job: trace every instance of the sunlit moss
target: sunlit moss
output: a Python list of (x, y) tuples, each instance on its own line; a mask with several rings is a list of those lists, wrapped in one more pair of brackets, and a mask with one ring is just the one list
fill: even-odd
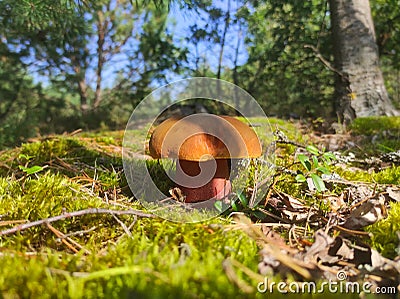
[(378, 117), (370, 117), (356, 118), (350, 127), (352, 134), (357, 135), (363, 135), (367, 137), (360, 145), (361, 153), (367, 154), (393, 152), (400, 149), (400, 117), (394, 117), (380, 116)]
[(332, 170), (343, 178), (350, 181), (373, 182), (381, 184), (398, 184), (400, 181), (400, 166), (391, 166), (393, 167), (386, 168), (382, 170), (370, 172), (360, 169), (355, 170), (351, 169), (347, 169), (342, 167), (333, 167)]
[(371, 241), (371, 245), (375, 248), (384, 256), (390, 258), (394, 258), (400, 254), (399, 249), (399, 242), (400, 222), (400, 203), (392, 203), (387, 218), (383, 220), (379, 221), (365, 229), (372, 234)]
[[(82, 246), (76, 253), (45, 224), (0, 238), (0, 298), (266, 298), (281, 298), (281, 294), (259, 294), (256, 289), (258, 281), (251, 278), (238, 268), (233, 269), (237, 278), (254, 288), (248, 295), (229, 276), (223, 262), (228, 258), (235, 259), (253, 271), (257, 272), (259, 246), (242, 231), (233, 229), (231, 219), (225, 216), (217, 217), (198, 223), (179, 223), (169, 222), (161, 218), (145, 218), (130, 216), (120, 216), (116, 218), (110, 214), (97, 215), (84, 215), (51, 223), (52, 227)], [(121, 147), (122, 133), (115, 134), (99, 133), (68, 137), (56, 137), (24, 145), (20, 148), (0, 153), (0, 231), (19, 224), (92, 207), (102, 207), (110, 209), (127, 208), (145, 210), (140, 204), (120, 190), (126, 188), (120, 152), (110, 153), (106, 147)], [(345, 178), (396, 184), (399, 179), (400, 167), (394, 167), (375, 173), (344, 173)], [(305, 186), (296, 182), (291, 174), (281, 174), (275, 188), (296, 197), (304, 197)], [(281, 130), (289, 139), (299, 142), (306, 142), (294, 123), (270, 118), (272, 128)], [(163, 192), (167, 193), (172, 184), (157, 160), (149, 160), (146, 164), (150, 173), (157, 179)], [(375, 234), (374, 244), (381, 244), (384, 252), (391, 254), (396, 247), (385, 246), (385, 240), (378, 239), (379, 233), (388, 229), (399, 230), (394, 226), (386, 227), (383, 221)], [(290, 146), (278, 156), (277, 164), (288, 166), (296, 170), (291, 154), (294, 147)], [(35, 166), (47, 166), (44, 170), (30, 176), (18, 169), (20, 165)], [(103, 196), (109, 189), (118, 194), (115, 198)], [(198, 215), (188, 213), (185, 219), (194, 221)], [(265, 123), (260, 119), (261, 126), (254, 127), (262, 133)], [(321, 298), (328, 298), (330, 293), (313, 294)], [(142, 138), (148, 132), (137, 132)], [(392, 215), (392, 223), (400, 223)], [(398, 214), (394, 206), (390, 213)], [(303, 297), (295, 293), (294, 298)], [(256, 125), (258, 120), (252, 121)]]
[(384, 134), (389, 132), (397, 132), (399, 138), (400, 130), (400, 117), (375, 116), (370, 117), (364, 117), (356, 118), (351, 124), (350, 128), (354, 134), (368, 135), (379, 134)]
[[(119, 217), (125, 224), (133, 223), (130, 237), (110, 215), (102, 216), (87, 215), (70, 221), (65, 220), (52, 225), (65, 234), (94, 227), (94, 230), (74, 236), (74, 240), (83, 245), (88, 254), (72, 255), (67, 249), (65, 245), (57, 242), (57, 237), (44, 226), (24, 231), (20, 234), (8, 236), (1, 238), (2, 249), (0, 281), (0, 293), (1, 297), (14, 296), (29, 298), (114, 298), (129, 297), (135, 294), (141, 298), (189, 298), (193, 296), (197, 298), (220, 298), (222, 294), (233, 296), (241, 293), (240, 289), (229, 281), (222, 264), (227, 257), (233, 258), (255, 270), (258, 260), (258, 249), (255, 242), (242, 232), (223, 229), (230, 220), (218, 219), (197, 224), (183, 223), (172, 223), (159, 218), (153, 219), (143, 218)], [(10, 214), (7, 219), (22, 219), (27, 216), (31, 221), (56, 214), (61, 214), (63, 207), (67, 210), (85, 208), (94, 204), (102, 205), (101, 200), (78, 190), (74, 191), (77, 186), (64, 179), (46, 173), (43, 177), (26, 182), (26, 189), (17, 188), (18, 182), (1, 181), (2, 204), (14, 197), (18, 197), (18, 202), (10, 202), (1, 213), (11, 208)], [(27, 208), (24, 202), (34, 195), (30, 192), (39, 192), (37, 198)], [(51, 196), (44, 197), (41, 193), (41, 188), (46, 188)], [(31, 252), (35, 255), (30, 257), (26, 252)], [(30, 210), (29, 215), (25, 215), (26, 210)], [(252, 298), (244, 294), (242, 298)], [(41, 239), (38, 245), (36, 239)], [(16, 247), (15, 242), (21, 244)]]

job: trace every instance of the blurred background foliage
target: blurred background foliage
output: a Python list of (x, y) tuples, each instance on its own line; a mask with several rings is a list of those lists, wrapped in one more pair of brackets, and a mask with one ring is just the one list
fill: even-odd
[[(275, 0), (253, 1), (238, 0), (189, 2), (185, 1), (152, 1), (104, 0), (99, 1), (77, 0), (38, 0), (22, 1), (2, 0), (0, 4), (0, 148), (16, 145), (31, 137), (80, 129), (123, 129), (135, 106), (153, 89), (176, 79), (194, 76), (204, 76), (223, 79), (241, 86), (257, 99), (268, 115), (283, 117), (337, 119), (333, 104), (334, 74), (322, 60), (328, 63), (333, 62), (328, 4), (324, 0), (301, 1), (281, 1)], [(379, 0), (371, 2), (382, 67), (388, 92), (395, 106), (400, 108), (400, 21), (400, 13), (397, 0)]]

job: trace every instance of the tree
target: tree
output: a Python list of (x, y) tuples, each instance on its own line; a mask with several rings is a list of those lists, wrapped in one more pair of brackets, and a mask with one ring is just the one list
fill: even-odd
[(337, 71), (337, 76), (335, 90), (335, 98), (337, 102), (337, 111), (342, 118), (346, 121), (350, 121), (357, 117), (379, 115), (399, 115), (391, 103), (386, 89), (380, 67), (378, 46), (377, 46), (373, 21), (368, 0), (329, 0), (332, 26), (333, 42), (334, 47), (335, 67)]
[(154, 76), (159, 75), (167, 68), (172, 67), (178, 57), (183, 59), (182, 51), (174, 46), (172, 35), (165, 32), (168, 12), (162, 8), (156, 8), (151, 4), (144, 8), (136, 5), (127, 0), (102, 0), (75, 12), (74, 34), (67, 38), (60, 38), (59, 32), (49, 31), (45, 32), (46, 42), (36, 43), (35, 52), (35, 60), (44, 62), (39, 70), (44, 75), (56, 82), (78, 92), (80, 99), (80, 106), (82, 113), (86, 114), (98, 109), (100, 105), (104, 105), (104, 99), (110, 100), (110, 95), (122, 88), (127, 88), (130, 80), (131, 84), (143, 79), (147, 82), (150, 75)]
[(376, 0), (370, 2), (373, 18), (375, 25), (375, 29), (381, 64), (381, 67), (385, 81), (385, 85), (389, 94), (390, 98), (397, 109), (400, 109), (400, 88), (399, 84), (400, 68), (400, 35), (396, 33), (400, 32), (400, 11), (398, 8), (398, 0)]
[(151, 89), (154, 81), (165, 83), (170, 72), (179, 72), (181, 63), (185, 58), (186, 50), (177, 47), (171, 33), (166, 30), (168, 11), (166, 6), (159, 1), (98, 0), (39, 0), (21, 1), (5, 0), (0, 3), (0, 144), (12, 145), (15, 141), (35, 135), (61, 132), (78, 128), (97, 128), (102, 124), (122, 127), (126, 122), (133, 108)]
[[(299, 117), (310, 116), (330, 116), (333, 112), (332, 98), (334, 79), (333, 73), (322, 63), (318, 57), (320, 55), (329, 57), (330, 49), (326, 12), (327, 8), (325, 2), (320, 0), (306, 1), (288, 0), (290, 1), (271, 0), (267, 1), (252, 1), (247, 14), (241, 14), (245, 20), (247, 32), (246, 39), (248, 58), (247, 62), (239, 68), (239, 83), (257, 99), (268, 114), (283, 116), (295, 116)], [(318, 54), (310, 49), (318, 48)]]
[(210, 1), (203, 1), (196, 6), (194, 17), (196, 21), (189, 27), (189, 31), (185, 40), (191, 45), (193, 50), (190, 56), (192, 62), (189, 66), (192, 75), (197, 76), (203, 76), (211, 74), (218, 79), (232, 80), (236, 83), (237, 72), (235, 75), (230, 71), (237, 69), (240, 56), (244, 54), (242, 50), (243, 44), (243, 37), (244, 19), (241, 15), (244, 5), (244, 1), (240, 0), (229, 0), (224, 2)]
[(24, 138), (30, 136), (35, 133), (35, 129), (31, 124), (37, 122), (41, 115), (37, 112), (40, 105), (38, 97), (39, 90), (38, 86), (33, 83), (31, 78), (27, 75), (25, 70), (19, 59), (19, 55), (11, 55), (0, 41), (0, 148), (4, 146), (10, 146)]
[[(63, 29), (70, 27), (70, 12), (79, 6), (79, 1), (60, 0), (56, 1), (49, 0), (33, 1), (22, 1), (2, 0), (0, 4), (0, 148), (4, 146), (12, 146), (38, 133), (38, 124), (47, 117), (43, 112), (43, 106), (53, 105), (55, 102), (49, 103), (44, 99), (40, 85), (35, 83), (29, 69), (33, 63), (29, 58), (33, 40), (41, 40), (43, 32), (50, 29), (54, 30)], [(61, 22), (53, 22), (57, 19)]]

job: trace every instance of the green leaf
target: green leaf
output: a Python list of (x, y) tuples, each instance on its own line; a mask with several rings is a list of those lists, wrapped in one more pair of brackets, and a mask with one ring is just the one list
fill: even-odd
[(259, 210), (253, 210), (252, 215), (256, 217), (261, 220), (264, 220), (266, 218), (266, 214)]
[(215, 209), (220, 213), (224, 212), (223, 211), (223, 206), (222, 201), (216, 201), (214, 204)]
[(297, 182), (302, 183), (300, 182), (304, 182), (306, 181), (306, 177), (302, 174), (297, 174), (295, 178)]
[(19, 168), (20, 169), (24, 172), (28, 174), (29, 175), (42, 171), (44, 168), (45, 167), (37, 166), (37, 165), (27, 168), (29, 167), (25, 167), (20, 165)]
[(314, 174), (311, 174), (311, 178), (314, 185), (317, 191), (320, 192), (326, 191), (326, 188), (324, 183), (321, 177), (316, 174), (312, 173)]
[(331, 163), (331, 160), (337, 160), (337, 157), (331, 152), (327, 152), (323, 154), (323, 157), (327, 164), (328, 162), (328, 164)]
[(233, 211), (237, 212), (239, 210), (234, 199), (232, 199), (231, 202), (231, 206)]
[(31, 156), (24, 154), (19, 154), (18, 158), (21, 159), (29, 160), (34, 157), (32, 156)]
[(306, 148), (306, 150), (310, 153), (314, 155), (319, 155), (320, 153), (320, 152), (316, 147), (312, 145), (308, 145)]
[(331, 173), (329, 169), (325, 167), (319, 166), (321, 167), (317, 167), (316, 170), (322, 172), (324, 174), (330, 175), (329, 174)]
[(238, 197), (241, 203), (244, 207), (248, 207), (248, 200), (243, 192), (239, 193)]
[(319, 166), (319, 162), (317, 157), (316, 156), (312, 156), (312, 159), (314, 168), (320, 167)]
[(311, 169), (311, 164), (309, 159), (306, 155), (302, 154), (299, 154), (298, 157), (298, 159), (301, 163), (306, 169), (308, 171), (312, 170)]

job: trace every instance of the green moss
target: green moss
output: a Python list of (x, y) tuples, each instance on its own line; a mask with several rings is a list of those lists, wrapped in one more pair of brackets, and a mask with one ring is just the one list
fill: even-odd
[(86, 147), (79, 139), (71, 138), (56, 138), (52, 139), (30, 143), (26, 143), (22, 144), (20, 153), (27, 156), (31, 157), (32, 162), (36, 164), (41, 164), (46, 162), (50, 162), (54, 161), (58, 159), (68, 159), (71, 161), (79, 159), (80, 162), (93, 162), (97, 158), (101, 156), (99, 153)]
[[(0, 213), (2, 221), (13, 221), (17, 220), (22, 222), (48, 218), (52, 216), (59, 215), (65, 212), (69, 212), (87, 208), (98, 207), (102, 206), (102, 200), (71, 181), (58, 175), (47, 173), (36, 179), (29, 177), (24, 180), (16, 180), (12, 178), (0, 178)], [(47, 239), (47, 236), (42, 233), (47, 229), (39, 226), (31, 230), (23, 237), (16, 235), (15, 238), (7, 238), (3, 240), (3, 246), (12, 245), (16, 242), (23, 246), (32, 246), (37, 248), (49, 242), (54, 244), (55, 240), (54, 238)], [(74, 219), (70, 219), (61, 223), (60, 230), (66, 231), (77, 224)]]
[(369, 135), (380, 134), (384, 132), (392, 132), (399, 137), (400, 131), (400, 117), (375, 116), (369, 117), (356, 118), (351, 125), (350, 128), (354, 134), (359, 135)]
[(353, 135), (362, 135), (366, 136), (365, 140), (359, 145), (362, 150), (360, 153), (365, 155), (366, 154), (383, 153), (397, 151), (400, 147), (400, 117), (386, 117), (383, 116), (379, 117), (372, 117), (358, 118), (354, 120), (350, 127)]
[[(110, 243), (98, 251), (101, 244), (96, 244), (89, 248), (94, 253), (87, 255), (74, 255), (62, 253), (55, 253), (50, 250), (45, 250), (37, 255), (31, 257), (5, 253), (0, 260), (0, 297), (41, 298), (187, 298), (266, 298), (282, 298), (278, 292), (265, 294), (257, 293), (256, 286), (260, 281), (246, 277), (238, 268), (232, 268), (236, 276), (255, 289), (250, 293), (245, 293), (229, 279), (224, 269), (224, 262), (228, 257), (236, 260), (252, 269), (256, 269), (258, 261), (257, 247), (254, 241), (240, 231), (222, 229), (227, 220), (215, 220), (221, 228), (210, 223), (196, 224), (175, 224), (160, 220), (138, 219), (132, 230), (132, 237), (124, 236), (115, 244)], [(293, 294), (292, 298), (309, 298), (308, 294)], [(329, 297), (329, 292), (328, 292), (315, 297), (324, 298)], [(279, 281), (278, 277), (268, 279)]]
[(303, 197), (304, 192), (303, 192), (305, 189), (303, 184), (301, 183), (297, 183), (293, 175), (285, 174), (284, 175), (280, 175), (277, 181), (276, 186), (277, 190), (281, 191), (294, 197), (300, 198)]
[(101, 184), (101, 188), (105, 190), (116, 187), (116, 188), (126, 186), (126, 182), (121, 178), (122, 166), (122, 159), (120, 154), (109, 154), (105, 152), (98, 146), (93, 146), (93, 141), (74, 138), (53, 137), (55, 138), (36, 142), (23, 144), (20, 148), (0, 153), (0, 176), (11, 176), (21, 177), (27, 175), (19, 169), (23, 167), (43, 166), (48, 171), (55, 174), (62, 174), (71, 177), (78, 177), (86, 183), (91, 182), (93, 178), (96, 184)]
[(399, 238), (398, 234), (400, 231), (400, 203), (392, 203), (387, 218), (383, 220), (379, 221), (365, 229), (372, 234), (371, 241), (371, 245), (376, 249), (384, 256), (392, 259), (399, 255), (400, 253), (398, 249), (399, 245)]
[(399, 184), (400, 180), (400, 166), (393, 166), (379, 171), (368, 172), (360, 169), (356, 170), (348, 169), (341, 167), (332, 167), (333, 171), (345, 179), (351, 181), (374, 182), (381, 184)]
[[(68, 254), (66, 248), (56, 242), (56, 238), (46, 227), (40, 228), (40, 246), (34, 243), (33, 229), (14, 236), (1, 237), (2, 255), (0, 262), (0, 297), (16, 296), (24, 298), (116, 298), (137, 296), (143, 298), (220, 298), (224, 296), (235, 296), (241, 294), (240, 289), (230, 281), (223, 268), (223, 261), (229, 256), (253, 269), (258, 265), (257, 244), (241, 231), (225, 230), (223, 225), (230, 223), (224, 219), (215, 219), (211, 222), (199, 224), (172, 223), (161, 219), (137, 219), (131, 229), (132, 236), (126, 235), (118, 222), (112, 220), (111, 216), (106, 217), (86, 216), (68, 223), (54, 223), (53, 225), (65, 233), (82, 230), (89, 227), (97, 227), (93, 231), (85, 233), (86, 237), (74, 236), (74, 240), (82, 244), (91, 253), (74, 255)], [(45, 187), (54, 195), (31, 205), (36, 212), (30, 214), (30, 220), (47, 216), (52, 213), (59, 213), (63, 211), (52, 208), (53, 204), (64, 205), (68, 208), (82, 208), (88, 206), (84, 195), (74, 194), (76, 202), (68, 203), (74, 199), (68, 188), (72, 186), (61, 179), (50, 176), (33, 183)], [(9, 200), (12, 196), (24, 194), (28, 195), (36, 188), (30, 185), (26, 192), (17, 189), (7, 191), (8, 197), (1, 200)], [(19, 204), (10, 204), (14, 210), (19, 207), (21, 214), (26, 209), (21, 200)], [(1, 195), (10, 183), (2, 180)], [(17, 239), (25, 245), (19, 248), (12, 244)], [(23, 252), (33, 251), (34, 247), (38, 251), (31, 257)], [(133, 219), (119, 217), (122, 222), (130, 223)], [(7, 219), (13, 219), (16, 214), (12, 212)], [(242, 298), (250, 298), (253, 296), (243, 294)], [(14, 254), (16, 249), (21, 250), (21, 254)], [(58, 188), (53, 182), (64, 186)], [(216, 227), (210, 223), (220, 223)], [(16, 187), (14, 182), (10, 188)], [(61, 193), (67, 198), (62, 198)]]
[[(45, 224), (13, 234), (0, 237), (0, 298), (266, 298), (281, 298), (281, 294), (261, 294), (256, 292), (257, 281), (244, 274), (239, 268), (233, 267), (234, 275), (254, 288), (248, 295), (230, 279), (224, 261), (228, 258), (235, 259), (256, 273), (259, 256), (257, 244), (242, 231), (232, 229), (229, 217), (216, 217), (200, 223), (175, 223), (166, 221), (161, 218), (146, 218), (127, 216), (114, 217), (108, 214), (74, 217), (51, 223), (54, 228), (64, 234), (82, 247), (77, 254)], [(93, 207), (144, 209), (141, 205), (120, 191), (126, 183), (122, 174), (121, 154), (113, 151), (121, 145), (122, 135), (118, 134), (99, 133), (67, 137), (56, 137), (24, 145), (20, 148), (0, 153), (0, 231), (18, 224)], [(305, 185), (296, 183), (293, 176), (284, 173), (275, 188), (296, 197), (303, 197)], [(166, 195), (172, 184), (157, 161), (148, 160), (146, 166)], [(296, 124), (270, 118), (271, 127), (281, 129), (288, 138), (303, 143), (303, 138)], [(359, 174), (360, 178), (373, 176), (369, 179), (392, 184), (399, 179), (399, 166), (370, 175), (364, 171)], [(45, 170), (29, 176), (20, 171), (18, 165), (30, 167), (37, 165), (48, 166)], [(293, 164), (293, 158), (287, 150), (278, 159), (278, 164), (287, 166)], [(197, 213), (176, 215), (191, 220), (201, 217)], [(109, 199), (104, 195), (110, 188), (117, 196)], [(267, 124), (264, 120), (260, 120), (261, 125), (254, 128), (262, 132)], [(141, 139), (148, 133), (140, 130), (133, 135)], [(328, 298), (330, 293), (325, 293), (314, 297)], [(293, 298), (303, 297), (296, 293)], [(289, 167), (296, 170), (296, 164)], [(79, 249), (75, 243), (74, 248)]]
[(372, 177), (374, 182), (376, 182), (382, 184), (399, 184), (400, 182), (400, 166), (392, 166), (381, 171), (374, 173)]

